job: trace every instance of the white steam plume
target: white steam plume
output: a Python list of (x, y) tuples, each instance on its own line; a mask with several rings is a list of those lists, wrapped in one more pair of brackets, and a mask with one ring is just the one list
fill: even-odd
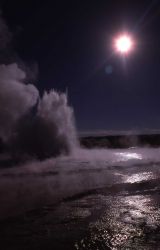
[(75, 127), (73, 120), (73, 111), (67, 104), (67, 99), (65, 94), (60, 94), (52, 90), (48, 93), (44, 92), (42, 99), (39, 96), (39, 92), (35, 86), (30, 84), (24, 84), (25, 74), (15, 63), (10, 65), (0, 65), (0, 137), (4, 142), (9, 144), (11, 150), (17, 155), (28, 154), (40, 158), (44, 158), (65, 153), (71, 152), (77, 144)]
[(70, 149), (73, 149), (76, 145), (77, 143), (75, 126), (73, 118), (73, 109), (67, 105), (67, 99), (66, 94), (61, 93), (59, 94), (53, 90), (49, 92), (50, 93), (45, 92), (41, 100), (39, 100), (38, 111), (38, 116), (42, 118), (51, 128), (51, 132), (53, 132), (52, 128), (55, 127), (57, 131), (57, 137), (62, 137), (67, 142)]
[(9, 65), (0, 65), (0, 137), (5, 141), (10, 137), (14, 127), (17, 121), (32, 107), (36, 104), (39, 94), (38, 90), (32, 85), (30, 84), (27, 85), (22, 82), (25, 78), (25, 73), (19, 68), (18, 68), (17, 64), (13, 64)]

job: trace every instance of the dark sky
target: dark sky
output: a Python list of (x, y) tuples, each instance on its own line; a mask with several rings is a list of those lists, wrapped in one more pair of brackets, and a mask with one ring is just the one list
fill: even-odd
[[(120, 130), (143, 129), (160, 129), (160, 14), (160, 1), (141, 0), (137, 1), (125, 1), (119, 0), (103, 1), (99, 0), (95, 1), (91, 0), (57, 1), (24, 1), (9, 1), (2, 0), (1, 7), (3, 17), (6, 21), (13, 35), (12, 48), (17, 54), (27, 65), (33, 65), (34, 62), (38, 63), (39, 71), (37, 78), (37, 85), (40, 90), (54, 88), (61, 91), (65, 91), (68, 87), (69, 99), (69, 103), (74, 107), (77, 127), (81, 130)], [(120, 55), (113, 53), (112, 40), (116, 34), (122, 31), (126, 31), (131, 33), (136, 39), (136, 48), (125, 60)], [(108, 74), (106, 69), (110, 69)]]

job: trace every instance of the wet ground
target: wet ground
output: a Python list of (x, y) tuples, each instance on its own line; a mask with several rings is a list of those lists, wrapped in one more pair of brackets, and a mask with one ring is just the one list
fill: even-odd
[[(109, 162), (105, 160), (102, 156), (96, 158), (94, 162), (90, 160), (86, 157), (73, 159), (62, 159), (57, 161), (54, 168), (50, 168), (51, 162), (47, 163), (47, 167), (42, 167), (40, 172), (28, 170), (20, 169), (8, 172), (2, 171), (0, 177), (5, 184), (0, 186), (1, 195), (4, 191), (4, 187), (12, 189), (14, 188), (8, 184), (11, 182), (16, 186), (16, 190), (19, 190), (21, 183), (27, 183), (23, 187), (22, 196), (27, 194), (29, 179), (39, 184), (32, 194), (33, 200), (16, 196), (14, 191), (11, 196), (21, 199), (21, 203), (15, 202), (14, 206), (31, 202), (16, 214), (8, 213), (1, 217), (0, 224), (0, 249), (7, 250), (17, 249), (19, 250), (40, 249), (57, 250), (65, 249), (69, 250), (76, 249), (96, 250), (107, 249), (148, 249), (146, 250), (160, 249), (160, 163), (158, 156), (160, 151), (147, 151), (134, 149), (129, 151), (114, 152), (114, 157), (108, 155)], [(40, 190), (44, 186), (45, 192), (36, 200), (38, 187)], [(48, 198), (39, 203), (39, 198), (48, 194)], [(11, 209), (13, 200), (11, 204), (3, 196), (3, 199)], [(49, 189), (45, 189), (47, 183), (52, 183), (54, 190), (50, 185)], [(80, 186), (82, 180), (85, 182)], [(31, 186), (32, 190), (36, 186)], [(36, 207), (32, 200), (37, 204)], [(57, 182), (60, 177), (61, 181)]]

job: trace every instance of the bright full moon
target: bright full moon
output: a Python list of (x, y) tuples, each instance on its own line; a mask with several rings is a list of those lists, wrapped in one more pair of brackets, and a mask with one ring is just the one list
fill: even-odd
[(130, 36), (126, 35), (122, 35), (118, 37), (115, 41), (115, 46), (117, 51), (123, 54), (128, 54), (126, 53), (130, 52), (133, 46), (133, 42)]

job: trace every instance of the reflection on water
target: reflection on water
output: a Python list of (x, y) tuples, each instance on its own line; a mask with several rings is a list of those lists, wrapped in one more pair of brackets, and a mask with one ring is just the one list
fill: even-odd
[(104, 249), (110, 249), (114, 250), (123, 249), (157, 249), (160, 233), (159, 227), (160, 223), (160, 209), (155, 209), (155, 205), (152, 205), (153, 201), (150, 196), (137, 195), (133, 196), (122, 196), (114, 198), (114, 197), (106, 198), (106, 206), (104, 212), (100, 218), (94, 222), (90, 223), (88, 235), (79, 242), (75, 244), (75, 249), (79, 250), (86, 249), (95, 249), (99, 250)]
[[(129, 248), (125, 248), (131, 246), (133, 242), (133, 239), (141, 237), (143, 233), (142, 229), (129, 222), (124, 219), (124, 217), (125, 219), (127, 212), (128, 214), (127, 203), (125, 207), (121, 205), (124, 204), (124, 200), (120, 198), (115, 198), (117, 199), (112, 198), (108, 199), (107, 197), (106, 202), (106, 207), (103, 214), (101, 218), (96, 221), (97, 222), (90, 223), (89, 230), (89, 235), (81, 240), (80, 242), (75, 244), (75, 246), (77, 250), (87, 249), (95, 249), (99, 250), (104, 249), (131, 249)], [(107, 206), (112, 203), (112, 206)]]
[[(105, 193), (103, 188), (103, 192), (98, 194), (91, 193), (84, 196), (79, 196), (60, 203), (58, 206), (50, 205), (44, 207), (37, 210), (32, 211), (17, 219), (6, 221), (0, 229), (1, 238), (0, 239), (0, 245), (5, 245), (7, 250), (20, 249), (24, 249), (24, 241), (27, 250), (33, 249), (29, 246), (35, 246), (34, 250), (41, 250), (46, 249), (51, 250), (55, 249), (56, 250), (101, 250), (105, 249), (120, 250), (118, 249), (124, 250), (128, 249), (147, 250), (159, 249), (160, 237), (160, 223), (159, 194), (145, 195), (128, 194), (118, 191), (118, 193), (113, 192)], [(131, 186), (135, 184), (127, 184)], [(15, 247), (9, 247), (13, 245)]]
[(153, 203), (152, 205), (153, 200), (152, 202), (151, 196), (146, 196), (139, 195), (132, 197), (127, 197), (123, 199), (124, 203), (130, 207), (128, 213), (133, 224), (133, 220), (135, 224), (143, 224), (146, 226), (154, 228), (158, 228), (156, 227), (159, 226), (160, 222), (160, 209), (155, 210), (155, 207)]
[(154, 179), (154, 177), (153, 172), (141, 172), (143, 173), (131, 174), (133, 175), (123, 176), (123, 178), (124, 182), (131, 183), (139, 182), (149, 180)]
[(130, 218), (133, 220), (135, 220), (135, 223), (139, 223), (139, 220), (137, 219), (143, 218), (148, 219), (144, 217), (149, 214), (151, 210), (151, 201), (150, 196), (140, 196), (136, 195), (138, 196), (130, 197), (123, 198), (124, 203), (131, 208), (130, 209), (128, 212), (130, 214)]
[(134, 153), (130, 152), (131, 153), (123, 152), (118, 152), (120, 153), (115, 153), (115, 155), (120, 157), (120, 160), (125, 161), (131, 160), (132, 159), (141, 160), (142, 159), (142, 155), (138, 153)]

